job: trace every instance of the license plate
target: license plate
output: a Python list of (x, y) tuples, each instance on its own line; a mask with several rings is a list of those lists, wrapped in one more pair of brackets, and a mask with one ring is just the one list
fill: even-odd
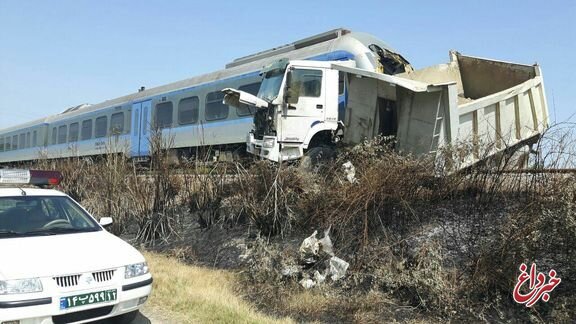
[(60, 310), (65, 309), (92, 304), (99, 303), (114, 301), (117, 299), (117, 292), (116, 288), (111, 290), (108, 290), (90, 293), (72, 296), (64, 297), (60, 297)]

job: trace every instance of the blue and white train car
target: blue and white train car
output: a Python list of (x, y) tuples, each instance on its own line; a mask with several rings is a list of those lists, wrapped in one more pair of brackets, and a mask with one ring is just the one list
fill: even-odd
[(252, 126), (253, 114), (248, 107), (231, 108), (222, 103), (224, 88), (235, 88), (257, 95), (261, 81), (259, 73), (262, 67), (281, 58), (321, 60), (354, 60), (358, 68), (393, 74), (395, 71), (387, 71), (391, 58), (405, 60), (380, 40), (368, 34), (352, 32), (342, 29), (337, 29), (289, 44), (234, 60), (222, 70), (150, 89), (144, 89), (132, 94), (93, 105), (82, 105), (68, 109), (60, 114), (0, 131), (0, 163), (31, 160), (41, 157), (54, 158), (96, 155), (108, 152), (121, 152), (135, 159), (146, 159), (150, 153), (150, 137), (153, 126), (161, 129), (163, 136), (169, 136), (172, 141), (170, 146), (180, 155), (193, 155), (197, 148), (216, 147), (216, 152), (236, 149), (244, 153), (245, 139)]
[(42, 156), (42, 151), (45, 147), (46, 139), (48, 131), (48, 124), (45, 117), (41, 119), (0, 130), (0, 163), (16, 161), (21, 161), (32, 160)]

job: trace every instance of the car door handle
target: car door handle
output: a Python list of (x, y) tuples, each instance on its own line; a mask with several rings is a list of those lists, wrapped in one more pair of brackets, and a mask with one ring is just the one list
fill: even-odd
[(298, 108), (294, 107), (296, 106), (288, 105), (287, 109), (290, 110), (295, 110)]
[(316, 106), (317, 109), (322, 109), (323, 107), (323, 105), (321, 104), (319, 104), (317, 105)]

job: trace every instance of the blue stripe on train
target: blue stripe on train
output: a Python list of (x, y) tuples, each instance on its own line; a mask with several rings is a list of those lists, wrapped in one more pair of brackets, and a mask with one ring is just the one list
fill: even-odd
[(350, 60), (354, 58), (353, 54), (347, 51), (339, 50), (340, 51), (336, 51), (319, 55), (314, 57), (308, 58), (307, 60), (328, 61), (335, 61)]

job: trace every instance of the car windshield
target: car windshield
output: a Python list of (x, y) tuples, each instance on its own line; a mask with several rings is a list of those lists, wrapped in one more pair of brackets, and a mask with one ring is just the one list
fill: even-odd
[(265, 72), (263, 80), (258, 93), (258, 97), (265, 100), (269, 102), (273, 101), (278, 95), (282, 82), (284, 75), (285, 70), (285, 66), (282, 68), (275, 68)]
[(0, 197), (0, 239), (12, 237), (46, 235), (52, 235), (72, 233), (97, 231), (101, 230), (100, 226), (81, 208), (71, 199), (65, 196), (19, 196), (17, 197)]

